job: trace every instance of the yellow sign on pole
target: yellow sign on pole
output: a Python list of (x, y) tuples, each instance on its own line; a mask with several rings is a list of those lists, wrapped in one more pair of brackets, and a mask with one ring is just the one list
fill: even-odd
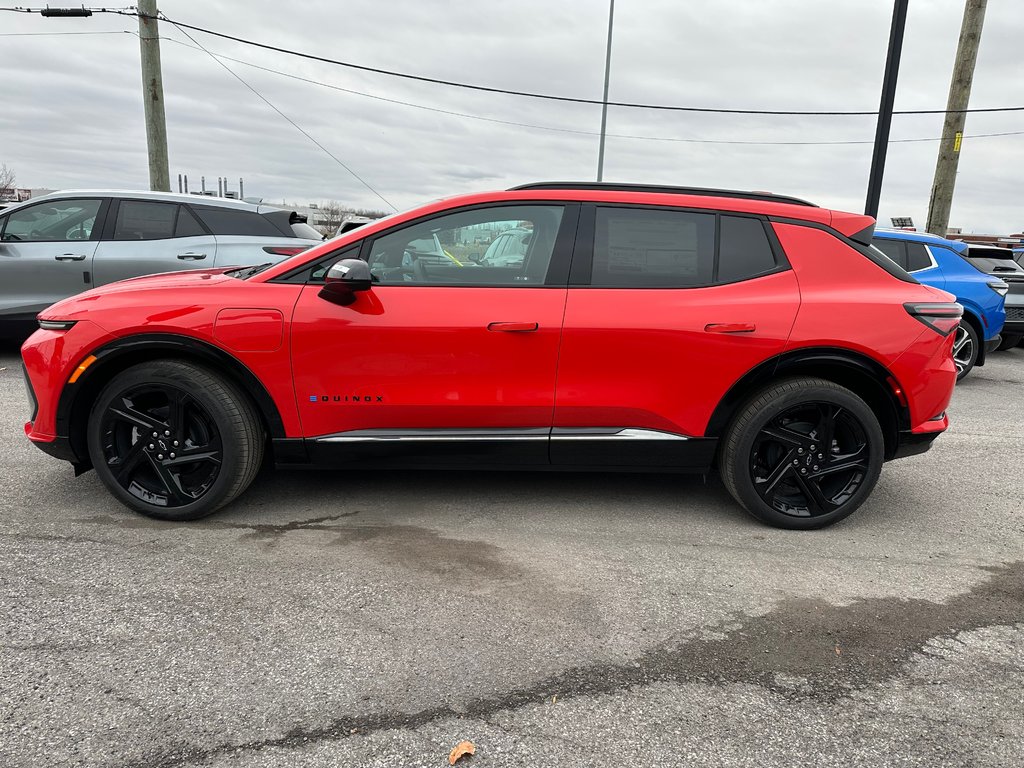
[(954, 142), (954, 152), (959, 152), (960, 150), (963, 136), (962, 132), (956, 132)]

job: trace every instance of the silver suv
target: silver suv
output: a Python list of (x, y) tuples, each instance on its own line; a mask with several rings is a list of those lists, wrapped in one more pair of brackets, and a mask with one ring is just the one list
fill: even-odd
[(140, 275), (207, 267), (246, 266), (280, 260), (321, 242), (322, 238), (297, 212), (235, 200), (166, 193), (101, 190), (60, 191), (0, 210), (0, 338), (20, 338), (35, 329), (35, 315), (54, 302), (96, 286)]

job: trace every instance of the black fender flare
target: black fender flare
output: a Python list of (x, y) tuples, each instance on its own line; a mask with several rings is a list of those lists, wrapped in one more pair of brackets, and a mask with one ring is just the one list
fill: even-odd
[(212, 344), (189, 336), (167, 333), (148, 333), (122, 337), (109, 342), (91, 352), (96, 359), (74, 383), (65, 384), (58, 401), (56, 416), (56, 431), (59, 436), (67, 436), (79, 464), (88, 465), (88, 453), (85, 448), (84, 429), (78, 429), (88, 417), (88, 410), (99, 391), (117, 372), (137, 363), (155, 359), (170, 358), (206, 363), (225, 375), (252, 399), (265, 424), (270, 438), (282, 438), (286, 436), (282, 418), (274, 400), (258, 377), (242, 362), (226, 351)]

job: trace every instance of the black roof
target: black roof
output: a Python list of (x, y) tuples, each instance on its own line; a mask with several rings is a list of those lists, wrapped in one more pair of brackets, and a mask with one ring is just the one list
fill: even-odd
[(798, 198), (764, 192), (658, 185), (635, 184), (611, 182), (536, 182), (511, 188), (507, 191), (537, 190), (574, 190), (615, 191), (695, 195), (745, 199), (817, 207), (815, 204)]

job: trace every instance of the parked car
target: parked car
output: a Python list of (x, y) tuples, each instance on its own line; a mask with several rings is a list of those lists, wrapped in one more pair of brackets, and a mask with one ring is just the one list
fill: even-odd
[(99, 190), (77, 190), (53, 193), (15, 205), (0, 212), (0, 262), (3, 279), (0, 283), (0, 338), (23, 338), (36, 328), (35, 315), (54, 302), (93, 287), (135, 276), (202, 267), (242, 266), (278, 261), (324, 240), (297, 212), (232, 200), (155, 192), (138, 192)]
[(371, 222), (375, 220), (374, 218), (353, 214), (347, 214), (341, 220), (335, 232), (335, 237), (343, 235), (352, 230)]
[[(84, 471), (93, 467), (115, 498), (140, 513), (169, 521), (206, 516), (236, 498), (252, 481), (268, 449), (278, 465), (360, 469), (452, 467), (719, 473), (741, 507), (768, 524), (797, 529), (819, 528), (846, 517), (868, 498), (885, 461), (925, 451), (948, 424), (946, 411), (957, 375), (951, 352), (962, 309), (949, 293), (921, 283), (870, 245), (875, 220), (765, 193), (588, 183), (548, 183), (446, 199), (375, 222), (275, 265), (166, 274), (119, 282), (61, 302), (40, 313), (39, 329), (22, 348), (33, 409), (25, 433), (36, 446)], [(473, 231), (519, 227), (533, 231), (522, 263), (461, 269), (403, 262), (412, 242), (469, 242)]]
[(1000, 351), (1017, 346), (1024, 338), (1024, 267), (1016, 261), (1014, 253), (1011, 249), (987, 245), (969, 244), (965, 258), (980, 270), (1002, 280), (1008, 284), (1009, 292), (1005, 301), (1006, 321), (1003, 331), (1003, 340), (999, 347)]
[(997, 348), (1001, 341), (1000, 335), (1006, 319), (1004, 303), (1008, 288), (1006, 283), (980, 271), (965, 258), (968, 248), (966, 244), (929, 234), (902, 230), (879, 229), (875, 232), (873, 244), (922, 283), (943, 289), (955, 295), (956, 299), (964, 308), (963, 320), (957, 331), (953, 354), (960, 380), (968, 375), (975, 365), (983, 367), (988, 353)]
[(527, 252), (532, 234), (531, 230), (520, 227), (516, 227), (500, 233), (492, 242), (477, 263), (484, 266), (493, 266), (500, 267), (521, 265)]

